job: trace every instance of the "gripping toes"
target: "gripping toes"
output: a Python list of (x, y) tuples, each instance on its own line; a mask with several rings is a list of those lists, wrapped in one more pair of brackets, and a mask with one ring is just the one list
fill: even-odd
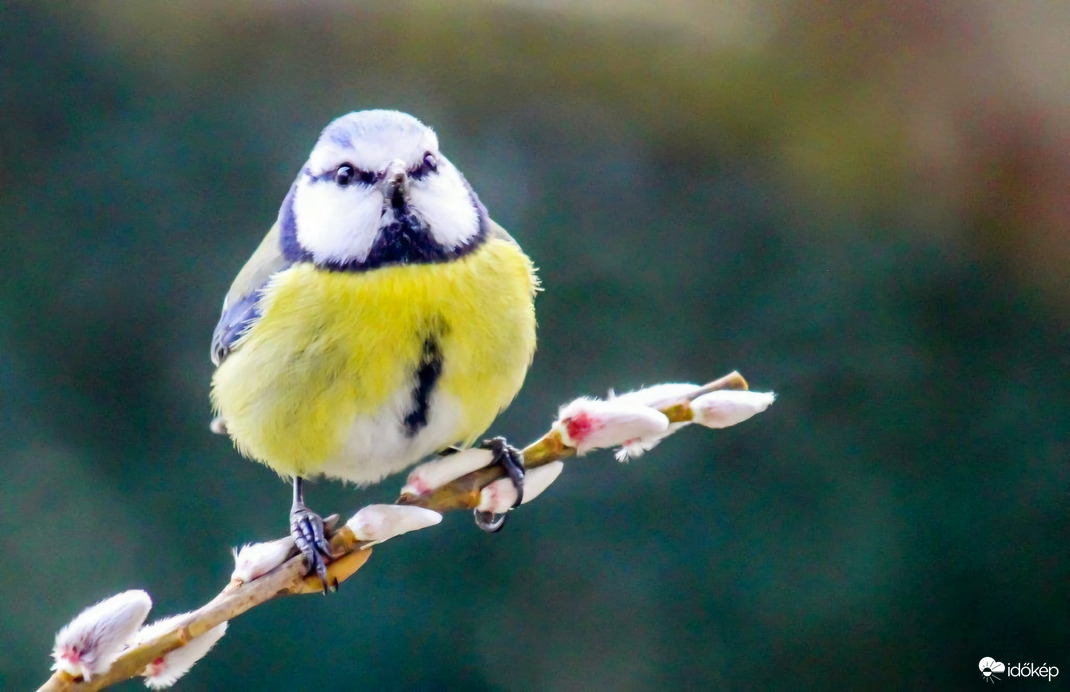
[(306, 507), (295, 507), (291, 510), (290, 519), (290, 530), (297, 548), (305, 558), (309, 568), (307, 574), (316, 573), (324, 587), (324, 592), (328, 592), (329, 586), (327, 578), (326, 562), (332, 558), (329, 543), (325, 537), (324, 522), (320, 516)]
[(517, 497), (512, 507), (514, 509), (522, 503), (525, 472), (523, 457), (520, 451), (507, 443), (504, 437), (496, 437), (484, 441), (482, 447), (492, 452), (494, 456), (494, 463), (500, 464), (505, 472), (511, 480), (517, 493)]
[[(517, 508), (523, 500), (523, 490), (525, 471), (523, 457), (520, 451), (508, 444), (504, 437), (496, 437), (483, 441), (482, 447), (492, 452), (494, 456), (494, 463), (500, 464), (507, 475), (511, 480), (516, 491), (516, 500), (511, 507)], [(482, 512), (475, 509), (474, 514), (475, 522), (479, 528), (488, 533), (498, 532), (504, 525), (507, 514), (496, 515), (490, 512)]]

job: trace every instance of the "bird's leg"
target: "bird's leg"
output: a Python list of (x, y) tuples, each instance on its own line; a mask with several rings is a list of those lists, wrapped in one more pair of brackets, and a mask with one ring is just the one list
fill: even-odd
[[(518, 507), (523, 499), (523, 486), (525, 471), (523, 457), (520, 451), (508, 444), (502, 436), (483, 441), (481, 447), (492, 451), (494, 458), (493, 462), (501, 465), (516, 489), (517, 497), (512, 508)], [(507, 514), (497, 515), (491, 512), (482, 512), (474, 509), (474, 516), (475, 522), (479, 528), (486, 532), (491, 533), (499, 531), (504, 525)]]
[(290, 531), (295, 541), (296, 546), (307, 562), (309, 575), (315, 572), (323, 584), (325, 594), (329, 590), (325, 558), (328, 562), (331, 558), (330, 546), (325, 536), (324, 521), (320, 516), (306, 507), (303, 500), (302, 478), (295, 476), (293, 482), (293, 502), (290, 514)]

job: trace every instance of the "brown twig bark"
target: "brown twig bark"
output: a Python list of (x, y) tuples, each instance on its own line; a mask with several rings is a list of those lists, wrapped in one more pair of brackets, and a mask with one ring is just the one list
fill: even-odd
[[(39, 688), (39, 692), (80, 692), (101, 689), (142, 675), (146, 667), (167, 653), (183, 646), (194, 638), (258, 605), (282, 596), (322, 592), (318, 576), (307, 576), (303, 558), (298, 555), (253, 581), (241, 584), (231, 583), (212, 600), (176, 624), (172, 630), (125, 651), (108, 670), (87, 681), (62, 671), (54, 674)], [(479, 504), (481, 489), (505, 475), (503, 470), (497, 465), (475, 471), (454, 480), (426, 495), (402, 495), (396, 503), (418, 506), (441, 512), (474, 508)], [(328, 566), (328, 582), (336, 587), (363, 566), (372, 553), (369, 545), (359, 540), (347, 526), (343, 525), (331, 535), (332, 562)], [(526, 468), (533, 468), (574, 456), (576, 450), (564, 444), (559, 434), (552, 430), (522, 450)], [(679, 401), (659, 408), (674, 423), (690, 421), (691, 411), (686, 403), (703, 394), (722, 389), (746, 390), (748, 386), (744, 378), (735, 371), (695, 390)]]

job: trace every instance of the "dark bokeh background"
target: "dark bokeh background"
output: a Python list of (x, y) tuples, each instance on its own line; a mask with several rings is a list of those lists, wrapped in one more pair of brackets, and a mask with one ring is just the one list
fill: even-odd
[[(767, 413), (728, 431), (687, 430), (627, 466), (603, 452), (570, 467), (548, 494), (516, 514), (502, 535), (482, 536), (465, 515), (387, 545), (335, 597), (282, 600), (247, 614), (183, 683), (190, 689), (432, 688), (961, 687), (980, 686), (979, 658), (1058, 665), (1070, 676), (1067, 521), (1070, 340), (1070, 5), (1053, 2), (855, 2), (847, 9), (812, 1), (609, 3), (574, 9), (569, 2), (343, 3), (251, 2), (2, 3), (0, 15), (0, 392), (1, 688), (28, 689), (46, 679), (52, 634), (83, 607), (124, 588), (147, 588), (160, 616), (199, 606), (224, 584), (231, 568), (228, 546), (283, 534), (290, 492), (269, 470), (241, 459), (225, 439), (208, 434), (209, 341), (227, 285), (263, 235), (321, 127), (347, 110), (393, 106), (433, 124), (447, 153), (541, 268), (540, 349), (523, 392), (492, 430), (523, 442), (543, 432), (559, 404), (577, 395), (668, 381), (705, 381), (736, 369), (780, 399)], [(365, 492), (321, 482), (309, 490), (314, 508), (345, 513), (395, 496), (399, 478)]]

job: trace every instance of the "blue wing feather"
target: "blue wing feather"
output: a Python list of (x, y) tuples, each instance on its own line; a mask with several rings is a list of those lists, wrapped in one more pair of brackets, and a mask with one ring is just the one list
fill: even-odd
[(263, 290), (274, 275), (292, 266), (293, 262), (284, 257), (277, 224), (267, 235), (259, 247), (235, 279), (226, 297), (220, 319), (213, 333), (211, 349), (212, 362), (217, 366), (233, 351), (237, 342), (260, 317), (259, 303)]
[(218, 367), (232, 350), (235, 343), (260, 317), (258, 305), (260, 297), (260, 289), (250, 294), (243, 296), (232, 305), (228, 305), (224, 310), (218, 323), (213, 333), (211, 350), (213, 363)]

